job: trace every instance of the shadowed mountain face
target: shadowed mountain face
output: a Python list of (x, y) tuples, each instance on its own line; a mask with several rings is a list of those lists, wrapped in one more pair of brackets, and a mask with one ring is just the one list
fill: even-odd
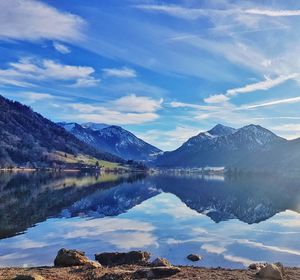
[(84, 142), (94, 147), (105, 151), (121, 157), (128, 160), (153, 160), (162, 151), (157, 148), (149, 144), (135, 136), (135, 135), (119, 126), (115, 126), (103, 124), (87, 123), (80, 125), (76, 123), (58, 123), (63, 127), (79, 139)]
[(165, 153), (156, 160), (157, 166), (170, 167), (194, 167), (217, 166), (231, 166), (245, 158), (249, 155), (254, 153), (258, 153), (269, 150), (274, 144), (286, 142), (286, 140), (277, 136), (269, 130), (257, 125), (250, 125), (237, 129), (218, 125), (208, 131), (201, 133), (196, 136), (191, 138), (175, 151)]
[(91, 176), (54, 174), (47, 173), (17, 174), (0, 173), (0, 238), (12, 236), (23, 231), (30, 227), (51, 217), (63, 217), (67, 218), (79, 216), (98, 218), (109, 216), (117, 216), (161, 193), (170, 193), (176, 196), (188, 207), (208, 216), (216, 223), (230, 219), (237, 219), (249, 224), (258, 223), (267, 219), (282, 211), (289, 210), (299, 211), (300, 199), (298, 178), (287, 178), (276, 176), (260, 178), (256, 177), (247, 177), (221, 180), (209, 179), (201, 177), (169, 176), (134, 176), (118, 177), (114, 175)]
[(17, 102), (14, 102), (0, 96), (0, 167), (19, 164), (23, 165), (28, 163), (32, 166), (44, 166), (56, 160), (53, 156), (57, 151), (74, 155), (82, 154), (86, 156), (91, 156), (110, 161), (121, 161), (118, 157), (98, 151), (75, 137), (56, 124), (34, 112), (28, 107)]

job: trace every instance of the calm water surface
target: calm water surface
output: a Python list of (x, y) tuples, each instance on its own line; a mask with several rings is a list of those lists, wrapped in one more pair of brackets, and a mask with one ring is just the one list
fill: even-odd
[(68, 175), (45, 173), (18, 174), (0, 173), (0, 266), (28, 266), (51, 265), (58, 249), (63, 247), (84, 250), (91, 259), (94, 253), (105, 251), (126, 251), (140, 249), (150, 251), (153, 257), (159, 256), (168, 258), (173, 264), (190, 264), (185, 257), (191, 253), (199, 253), (204, 259), (197, 264), (201, 266), (218, 266), (236, 268), (247, 266), (251, 262), (265, 261), (272, 262), (279, 261), (288, 266), (300, 266), (300, 179), (275, 176), (234, 178), (226, 179), (222, 177), (178, 176), (157, 175), (151, 176), (118, 177), (114, 175)]

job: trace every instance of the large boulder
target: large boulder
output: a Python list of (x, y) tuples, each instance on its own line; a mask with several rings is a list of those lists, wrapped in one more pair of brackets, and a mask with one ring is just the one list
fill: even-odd
[(157, 258), (153, 261), (151, 262), (150, 266), (155, 267), (170, 267), (171, 265), (169, 261), (165, 258), (159, 258), (161, 257)]
[(63, 248), (58, 251), (58, 252), (56, 257), (54, 261), (54, 266), (59, 267), (80, 266), (85, 266), (88, 268), (96, 268), (101, 267), (99, 264), (90, 260), (86, 257), (84, 252), (76, 250), (70, 250)]
[(283, 270), (281, 266), (279, 265), (273, 264), (269, 264), (262, 268), (261, 268), (257, 274), (258, 277), (262, 279), (275, 280), (282, 280), (283, 278)]
[(148, 261), (150, 257), (150, 253), (141, 251), (131, 251), (127, 253), (123, 253), (115, 252), (111, 253), (105, 252), (106, 253), (95, 254), (95, 260), (96, 260), (102, 265), (109, 266), (113, 266), (127, 264), (146, 264)]
[(203, 258), (202, 257), (196, 254), (190, 254), (187, 256), (187, 260), (188, 258), (189, 260), (194, 262), (199, 261)]
[(181, 269), (177, 267), (171, 267), (173, 266), (169, 267), (162, 267), (144, 268), (138, 269), (133, 275), (135, 279), (156, 279), (169, 277), (178, 273), (182, 270)]

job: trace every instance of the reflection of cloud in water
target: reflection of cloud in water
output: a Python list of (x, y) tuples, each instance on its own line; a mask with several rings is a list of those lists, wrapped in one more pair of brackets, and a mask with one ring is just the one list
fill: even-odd
[(185, 257), (190, 253), (198, 253), (204, 257), (202, 261), (195, 265), (204, 266), (243, 267), (254, 261), (266, 261), (271, 262), (280, 261), (288, 265), (300, 265), (300, 247), (298, 229), (299, 215), (289, 211), (278, 214), (267, 221), (257, 224), (247, 224), (237, 220), (229, 220), (216, 224), (208, 217), (190, 209), (175, 196), (168, 193), (163, 193), (153, 197), (116, 218), (88, 219), (77, 218), (65, 219), (50, 219), (28, 230), (27, 234), (0, 241), (0, 250), (2, 254), (0, 261), (2, 266), (13, 264), (18, 265), (29, 264), (40, 265), (51, 264), (58, 249), (62, 247), (74, 248), (86, 251), (91, 258), (94, 253), (105, 251), (126, 251), (134, 249), (140, 249), (152, 251), (153, 257), (159, 256), (168, 258), (173, 264), (191, 264)]
[(94, 253), (103, 251), (134, 250), (132, 249), (146, 248), (150, 246), (157, 247), (158, 245), (156, 238), (153, 234), (154, 228), (150, 223), (134, 220), (115, 218), (109, 218), (86, 220), (79, 218), (73, 218), (71, 219), (50, 219), (36, 227), (29, 229), (25, 235), (19, 235), (9, 239), (5, 242), (0, 243), (0, 251), (5, 252), (0, 258), (1, 262), (0, 266), (19, 265), (23, 266), (25, 263), (29, 265), (48, 265), (52, 263), (58, 249), (63, 247), (80, 249), (86, 251), (91, 258)]

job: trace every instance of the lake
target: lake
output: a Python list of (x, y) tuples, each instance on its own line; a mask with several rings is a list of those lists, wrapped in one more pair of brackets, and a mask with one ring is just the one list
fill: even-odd
[(196, 253), (202, 256), (203, 260), (193, 265), (212, 267), (244, 268), (253, 262), (275, 262), (279, 261), (288, 266), (300, 266), (300, 178), (274, 175), (259, 177), (254, 176), (227, 178), (221, 176), (151, 175), (119, 176), (112, 174), (90, 175), (91, 174), (37, 173), (0, 173), (0, 266), (31, 266), (52, 265), (57, 252), (62, 247), (84, 250), (91, 259), (95, 253), (106, 251), (146, 250), (151, 252), (153, 257), (165, 257), (176, 265), (191, 265), (186, 256), (191, 253)]

